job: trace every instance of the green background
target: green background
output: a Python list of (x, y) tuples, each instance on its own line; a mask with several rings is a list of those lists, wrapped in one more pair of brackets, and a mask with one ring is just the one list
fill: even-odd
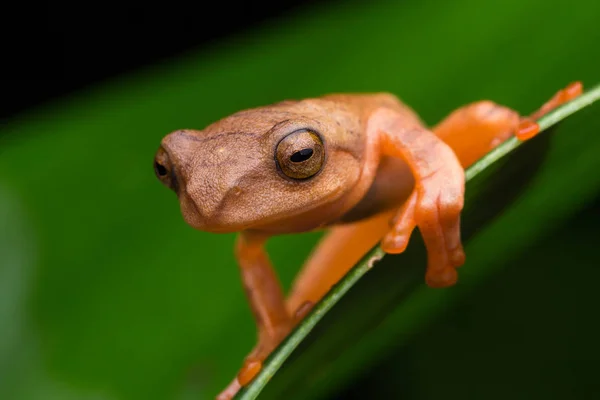
[[(228, 382), (255, 341), (254, 324), (246, 304), (232, 252), (233, 235), (212, 235), (192, 230), (181, 218), (175, 196), (155, 180), (151, 160), (162, 136), (177, 128), (200, 128), (239, 109), (332, 92), (389, 91), (400, 96), (431, 124), (464, 103), (486, 98), (528, 113), (569, 82), (580, 79), (589, 87), (599, 82), (599, 2), (515, 1), (481, 3), (473, 0), (406, 2), (381, 1), (350, 2), (307, 8), (285, 19), (88, 90), (20, 116), (2, 127), (0, 146), (0, 399), (209, 399)], [(399, 390), (409, 398), (465, 397), (470, 398), (542, 398), (591, 395), (595, 378), (592, 372), (600, 353), (595, 342), (594, 279), (598, 277), (597, 234), (598, 212), (591, 207), (541, 243), (532, 239), (530, 252), (455, 308), (442, 311), (438, 320), (402, 347), (389, 344), (389, 358), (370, 371), (359, 371), (347, 393)], [(319, 235), (307, 234), (272, 239), (268, 248), (286, 288)], [(536, 283), (538, 274), (547, 272), (542, 285)]]

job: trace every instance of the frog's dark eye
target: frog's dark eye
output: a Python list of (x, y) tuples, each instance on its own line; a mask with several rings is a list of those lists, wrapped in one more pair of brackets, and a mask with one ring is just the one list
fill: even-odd
[(294, 179), (306, 179), (312, 177), (320, 171), (324, 163), (325, 153), (323, 143), (318, 135), (312, 131), (303, 129), (291, 133), (286, 136), (278, 143), (275, 156), (278, 166), (285, 175)]
[(172, 170), (172, 165), (168, 154), (161, 146), (155, 155), (154, 162), (154, 170), (157, 177), (164, 185), (170, 188), (175, 191), (177, 191), (177, 183), (176, 178)]
[(154, 165), (156, 174), (159, 179), (166, 177), (168, 175), (168, 171), (167, 168), (158, 161), (155, 160)]

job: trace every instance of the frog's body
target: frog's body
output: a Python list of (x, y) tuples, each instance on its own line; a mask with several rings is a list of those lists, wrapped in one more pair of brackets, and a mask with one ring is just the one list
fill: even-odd
[[(213, 232), (241, 232), (235, 248), (245, 288), (258, 325), (259, 342), (235, 380), (221, 395), (222, 399), (230, 398), (260, 370), (262, 362), (313, 304), (319, 300), (368, 250), (379, 242), (387, 253), (403, 252), (413, 230), (418, 225), (428, 250), (427, 283), (434, 288), (453, 285), (457, 278), (455, 269), (464, 263), (459, 226), (464, 194), (464, 169), (512, 135), (528, 138), (535, 134), (538, 125), (528, 119), (522, 119), (516, 112), (488, 101), (477, 102), (455, 111), (430, 131), (412, 110), (391, 94), (336, 94), (299, 101), (286, 101), (272, 105), (238, 112), (203, 129), (174, 131), (164, 138), (155, 159), (155, 168), (158, 178), (178, 194), (185, 222), (198, 229)], [(299, 274), (290, 294), (285, 298), (262, 245), (268, 237), (279, 234), (309, 231), (323, 228), (330, 228)], [(530, 118), (535, 118), (581, 93), (581, 84), (575, 83), (558, 93)]]

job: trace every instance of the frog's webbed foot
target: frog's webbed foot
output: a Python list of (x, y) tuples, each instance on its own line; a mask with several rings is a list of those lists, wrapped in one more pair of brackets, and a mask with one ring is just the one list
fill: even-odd
[(460, 216), (464, 202), (465, 181), (464, 170), (457, 156), (451, 148), (432, 132), (421, 126), (407, 125), (401, 115), (396, 115), (388, 110), (379, 110), (373, 117), (372, 124), (381, 134), (382, 153), (404, 159), (412, 171), (415, 183), (413, 191), (398, 212), (392, 223), (392, 228), (384, 237), (381, 243), (382, 249), (388, 253), (400, 253), (405, 250), (413, 230), (418, 226), (427, 250), (427, 262), (426, 281), (430, 287), (444, 287), (452, 285), (457, 281), (456, 268), (464, 263), (465, 257), (460, 236)]
[(460, 235), (460, 215), (464, 202), (464, 176), (462, 169), (454, 168), (440, 170), (418, 181), (412, 194), (399, 211), (394, 219), (392, 229), (384, 238), (381, 244), (383, 250), (388, 253), (400, 253), (404, 251), (414, 228), (418, 226), (427, 249), (427, 262), (426, 283), (432, 287), (444, 287), (452, 285), (457, 282), (457, 273), (455, 269), (465, 263), (465, 257)]
[(292, 330), (292, 325), (285, 327), (280, 327), (276, 336), (269, 336), (262, 334), (259, 336), (259, 340), (257, 344), (250, 354), (245, 359), (243, 365), (231, 383), (217, 396), (217, 400), (229, 400), (233, 398), (240, 389), (250, 383), (262, 369), (265, 360), (287, 335)]

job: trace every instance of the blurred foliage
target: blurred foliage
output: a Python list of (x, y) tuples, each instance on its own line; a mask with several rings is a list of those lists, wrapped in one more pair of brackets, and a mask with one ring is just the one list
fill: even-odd
[[(347, 2), (312, 8), (252, 32), (105, 84), (21, 116), (2, 128), (0, 153), (0, 399), (208, 399), (229, 382), (255, 341), (254, 324), (245, 300), (232, 252), (233, 235), (213, 235), (195, 231), (183, 222), (174, 195), (159, 184), (152, 172), (152, 159), (161, 137), (176, 128), (201, 127), (236, 110), (292, 98), (299, 98), (331, 92), (386, 91), (396, 93), (432, 124), (463, 103), (488, 98), (526, 113), (538, 107), (546, 98), (572, 80), (579, 79), (589, 86), (598, 82), (599, 59), (598, 1), (508, 1), (497, 3), (466, 0), (428, 2), (379, 0), (367, 3)], [(545, 320), (512, 317), (529, 298), (542, 308), (551, 289), (518, 273), (517, 263), (511, 260), (513, 274), (488, 284), (466, 304), (475, 308), (467, 314), (461, 313), (468, 326), (481, 326), (480, 331), (463, 329), (462, 353), (437, 353), (430, 343), (454, 340), (455, 321), (441, 320), (415, 342), (393, 354), (412, 356), (416, 366), (384, 364), (388, 380), (401, 374), (435, 398), (448, 382), (438, 377), (468, 380), (483, 372), (488, 353), (474, 354), (489, 342), (475, 341), (477, 347), (466, 348), (482, 333), (501, 341), (507, 331), (491, 329), (498, 324), (515, 324), (528, 331)], [(584, 296), (593, 279), (576, 286), (580, 268), (598, 257), (580, 242), (574, 258), (545, 260), (554, 275), (571, 268), (568, 284), (555, 286), (559, 298), (569, 299), (559, 315), (570, 315), (573, 305), (592, 300)], [(320, 234), (315, 233), (274, 238), (267, 247), (286, 287)], [(541, 383), (515, 375), (512, 382), (489, 380), (483, 390), (495, 390), (497, 386)], [(480, 322), (485, 304), (496, 310), (505, 304), (504, 317)], [(573, 331), (590, 330), (588, 313), (574, 322)], [(554, 254), (561, 240), (556, 239), (537, 251)], [(581, 374), (559, 375), (575, 387)], [(553, 359), (568, 360), (582, 354), (566, 351)], [(543, 353), (534, 351), (529, 359), (512, 354), (516, 365)], [(507, 302), (513, 291), (521, 293), (521, 302)], [(564, 340), (581, 340), (575, 333)], [(511, 235), (510, 225), (502, 234)]]

